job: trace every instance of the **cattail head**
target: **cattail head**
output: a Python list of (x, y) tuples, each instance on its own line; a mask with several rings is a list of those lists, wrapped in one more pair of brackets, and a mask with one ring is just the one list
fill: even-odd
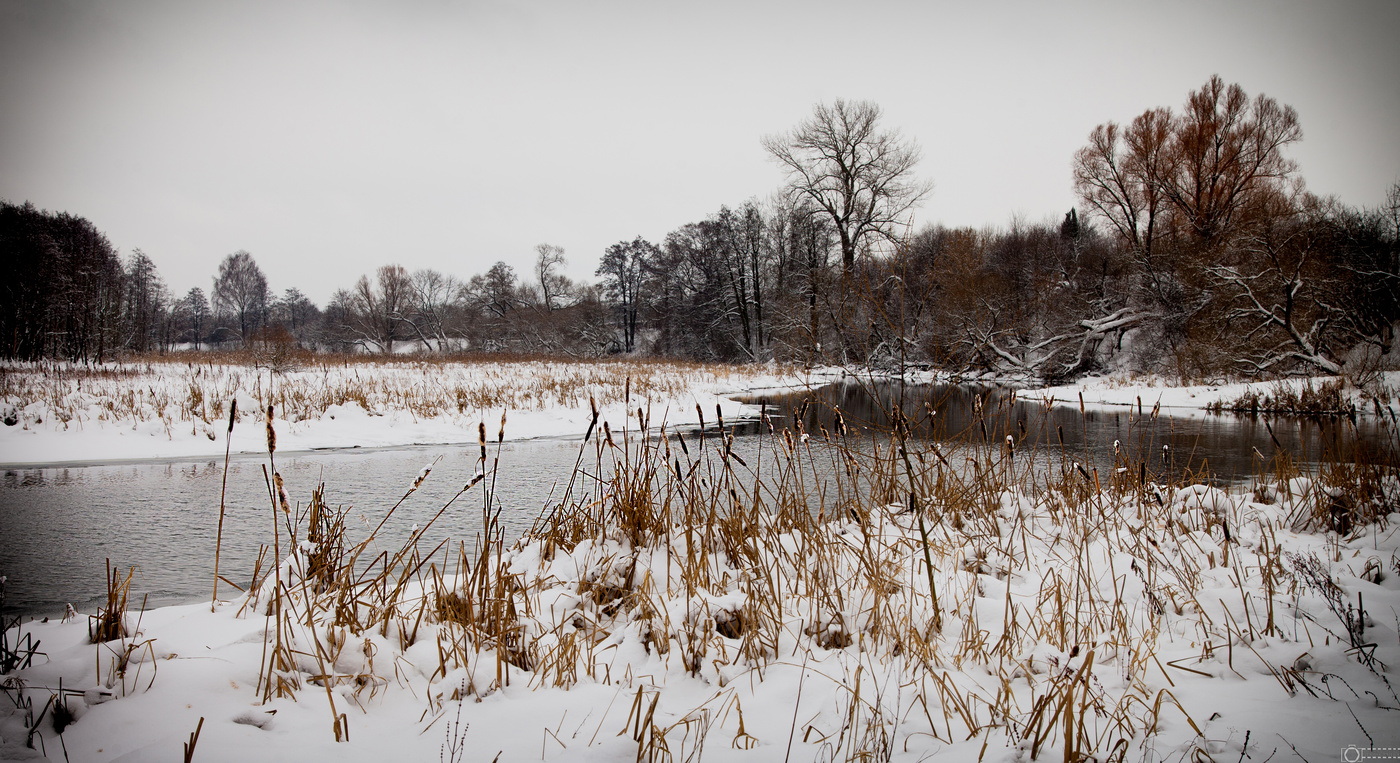
[(273, 479), (279, 504), (285, 514), (290, 515), (289, 501), (285, 490), (283, 476), (278, 472), (273, 472)]
[(409, 490), (410, 493), (417, 490), (429, 475), (432, 468), (432, 463), (423, 468), (412, 484)]
[(483, 461), (487, 458), (486, 441), (486, 433), (484, 421), (479, 422), (478, 435), (480, 450), (480, 457)]
[(266, 413), (266, 437), (269, 454), (274, 453), (276, 448), (276, 437), (273, 425), (274, 413), (273, 406), (269, 403)]
[(228, 428), (230, 435), (233, 430), (237, 412), (237, 399), (235, 398), (231, 401)]
[(501, 418), (500, 427), (498, 431), (497, 443), (501, 443), (503, 440), (507, 417), (506, 411), (503, 410)]

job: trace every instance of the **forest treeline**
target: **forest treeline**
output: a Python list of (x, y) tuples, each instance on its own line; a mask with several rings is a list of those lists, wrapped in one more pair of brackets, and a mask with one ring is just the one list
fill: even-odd
[(1018, 220), (1000, 228), (911, 228), (911, 212), (933, 188), (918, 176), (919, 146), (880, 124), (880, 107), (864, 101), (820, 104), (794, 129), (762, 138), (764, 147), (786, 175), (787, 184), (768, 199), (726, 206), (655, 241), (625, 239), (603, 251), (593, 284), (564, 277), (565, 251), (543, 243), (518, 268), (504, 262), (469, 277), (387, 264), (339, 290), (321, 307), (293, 287), (274, 293), (252, 255), (241, 250), (224, 258), (209, 287), (171, 295), (148, 257), (137, 249), (124, 258), (87, 219), (6, 203), (0, 211), (0, 352), (5, 358), (98, 361), (121, 355), (206, 347), (289, 346), (343, 352), (520, 353), (583, 357), (627, 353), (710, 360), (917, 366), (1055, 380), (1113, 368), (1162, 372), (1190, 380), (1231, 374), (1366, 373), (1395, 365), (1395, 330), (1400, 317), (1400, 182), (1379, 209), (1357, 209), (1310, 193), (1286, 152), (1303, 134), (1295, 110), (1212, 77), (1179, 108), (1152, 107), (1125, 124), (1107, 122), (1096, 127), (1072, 160), (1077, 207), (1041, 223)]

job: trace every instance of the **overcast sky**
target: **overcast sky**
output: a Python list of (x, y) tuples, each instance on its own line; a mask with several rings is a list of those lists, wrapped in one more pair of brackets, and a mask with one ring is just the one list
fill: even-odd
[(658, 243), (670, 229), (777, 190), (783, 176), (760, 148), (760, 136), (790, 129), (820, 101), (869, 99), (884, 107), (884, 122), (922, 145), (921, 173), (936, 184), (916, 224), (1004, 225), (1016, 214), (1033, 221), (1060, 216), (1074, 204), (1069, 161), (1096, 123), (1128, 120), (1151, 106), (1178, 106), (1212, 74), (1297, 108), (1305, 136), (1291, 151), (1312, 191), (1358, 206), (1377, 206), (1400, 175), (1400, 2), (1043, 3), (479, 2), (251, 2), (0, 0), (0, 199), (88, 217), (125, 255), (138, 247), (153, 259), (176, 296), (196, 285), (208, 290), (220, 258), (242, 248), (253, 254), (276, 292), (295, 285), (318, 303), (384, 263), (434, 268), (466, 278), (503, 259), (524, 273), (541, 241), (565, 247), (571, 276), (590, 278), (604, 247), (640, 235)]

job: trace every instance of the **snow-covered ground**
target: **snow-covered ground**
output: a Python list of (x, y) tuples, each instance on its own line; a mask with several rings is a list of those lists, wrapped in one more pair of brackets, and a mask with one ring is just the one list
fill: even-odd
[(638, 407), (649, 408), (654, 422), (682, 426), (699, 422), (697, 404), (712, 423), (717, 404), (728, 419), (757, 413), (729, 397), (750, 389), (801, 386), (826, 377), (767, 366), (740, 367), (662, 362), (594, 362), (447, 363), (399, 361), (311, 367), (278, 374), (241, 366), (175, 363), (110, 364), (93, 369), (67, 364), (9, 364), (0, 376), (0, 464), (14, 465), (219, 456), (225, 452), (230, 403), (237, 400), (238, 418), (230, 443), (234, 453), (267, 452), (264, 419), (267, 404), (272, 404), (278, 446), (282, 451), (475, 442), (482, 422), (494, 440), (506, 415), (505, 437), (511, 440), (583, 434), (590, 419), (590, 396), (597, 402), (605, 418), (619, 422)]
[[(914, 454), (930, 521), (923, 526), (898, 505), (843, 504), (820, 521), (790, 507), (849, 487), (809, 484), (812, 453), (799, 435), (763, 462), (782, 491), (807, 491), (802, 500), (767, 494), (761, 507), (721, 470), (684, 468), (695, 455), (654, 449), (656, 474), (633, 462), (633, 481), (601, 487), (534, 537), (502, 539), (495, 552), (469, 559), (474, 578), (440, 580), (437, 561), (403, 578), (326, 562), (334, 542), (296, 522), (296, 538), (280, 537), (283, 562), (247, 596), (222, 588), (230, 600), (126, 614), (127, 635), (92, 645), (90, 613), (10, 628), (0, 643), (0, 759), (48, 758), (90, 761), (176, 759), (199, 727), (193, 760), (491, 761), (1055, 760), (1372, 760), (1400, 742), (1400, 553), (1400, 487), (1392, 474), (1361, 492), (1302, 476), (1233, 493), (1201, 485), (1139, 486), (1127, 468), (1097, 484), (1074, 470), (1016, 477), (1014, 461), (990, 448), (981, 467), (936, 477), (939, 455)], [(831, 377), (660, 364), (515, 364), (487, 367), (395, 363), (306, 370), (275, 378), (232, 367), (150, 365), (101, 376), (51, 366), (44, 375), (7, 370), (2, 387), (15, 424), (0, 427), (0, 463), (30, 463), (221, 454), (231, 399), (246, 413), (233, 432), (235, 451), (265, 451), (262, 405), (273, 402), (278, 450), (475, 441), (482, 421), (493, 439), (506, 410), (506, 438), (582, 433), (591, 422), (590, 394), (613, 423), (650, 404), (653, 423), (690, 424), (719, 405), (727, 418), (746, 412), (725, 393), (818, 383)], [(1071, 403), (1196, 408), (1241, 394), (1234, 386), (1179, 388), (1090, 382), (1040, 393)], [(851, 461), (848, 478), (902, 486), (901, 463), (887, 450), (885, 467)], [(1372, 520), (1334, 531), (1322, 517), (1359, 512), (1370, 501)]]
[[(1299, 378), (1276, 381), (1222, 383), (1218, 384), (1175, 385), (1160, 377), (1139, 377), (1110, 376), (1088, 378), (1071, 384), (1028, 390), (1024, 396), (1031, 400), (1049, 399), (1057, 404), (1078, 405), (1081, 401), (1087, 406), (1112, 407), (1143, 406), (1148, 410), (1158, 405), (1171, 415), (1199, 415), (1216, 402), (1228, 406), (1248, 392), (1277, 397), (1280, 390), (1297, 393), (1307, 385), (1315, 389), (1337, 380), (1333, 377)], [(1380, 375), (1373, 384), (1375, 391), (1381, 392), (1383, 410), (1390, 411), (1400, 409), (1400, 371), (1390, 371)], [(1374, 413), (1374, 395), (1349, 385), (1342, 393), (1362, 415)]]
[(1087, 492), (1074, 471), (1030, 494), (1011, 486), (980, 498), (937, 490), (926, 527), (901, 506), (865, 506), (841, 521), (816, 522), (802, 512), (750, 513), (726, 502), (725, 487), (679, 476), (648, 505), (614, 499), (630, 492), (620, 485), (600, 496), (602, 508), (480, 557), (472, 579), (437, 582), (431, 573), (358, 582), (325, 571), (327, 539), (298, 528), (297, 550), (248, 597), (127, 614), (128, 635), (94, 646), (87, 617), (24, 625), (5, 634), (11, 654), (34, 642), (40, 654), (0, 680), (0, 759), (173, 760), (199, 727), (194, 761), (303, 760), (611, 761), (948, 760), (1363, 760), (1400, 744), (1400, 699), (1390, 673), (1400, 661), (1400, 513), (1341, 535), (1305, 525), (1329, 491), (1302, 477), (1239, 495), (1204, 486)]

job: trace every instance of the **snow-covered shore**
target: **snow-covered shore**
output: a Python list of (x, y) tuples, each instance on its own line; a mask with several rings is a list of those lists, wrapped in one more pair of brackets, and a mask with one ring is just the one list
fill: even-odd
[[(1132, 377), (1110, 376), (1087, 378), (1071, 384), (1032, 389), (1025, 392), (1026, 398), (1035, 400), (1048, 399), (1055, 404), (1078, 405), (1082, 401), (1086, 406), (1107, 407), (1134, 407), (1141, 405), (1148, 409), (1158, 406), (1171, 415), (1202, 415), (1214, 404), (1228, 406), (1248, 393), (1276, 397), (1280, 392), (1297, 395), (1306, 387), (1317, 389), (1337, 380), (1333, 377), (1299, 378), (1271, 381), (1186, 385), (1174, 385), (1159, 377)], [(1381, 408), (1387, 411), (1395, 410), (1400, 396), (1400, 370), (1380, 374), (1374, 385), (1387, 401)], [(1341, 393), (1362, 416), (1374, 412), (1373, 396), (1350, 386)]]
[[(812, 388), (842, 378), (883, 378), (836, 368), (802, 370), (770, 366), (722, 366), (659, 362), (568, 362), (471, 363), (403, 362), (320, 366), (276, 374), (240, 366), (176, 363), (110, 364), (94, 368), (62, 364), (9, 364), (0, 379), (0, 464), (9, 466), (130, 460), (204, 458), (224, 454), (230, 402), (237, 399), (240, 425), (233, 428), (232, 453), (265, 453), (264, 410), (272, 402), (278, 445), (284, 451), (475, 442), (481, 422), (494, 438), (505, 413), (507, 440), (582, 435), (590, 418), (590, 397), (597, 401), (605, 419), (620, 420), (639, 406), (649, 407), (653, 420), (677, 427), (699, 424), (697, 404), (711, 422), (717, 406), (727, 420), (757, 414), (756, 408), (734, 401), (733, 396), (760, 390)], [(1229, 404), (1250, 390), (1263, 395), (1325, 384), (1325, 379), (1176, 386), (1161, 378), (1092, 377), (1073, 384), (1023, 391), (1024, 399), (1098, 407), (1156, 406), (1173, 416), (1203, 415), (1212, 404)], [(1400, 397), (1400, 372), (1387, 372), (1377, 384), (1393, 398)], [(1358, 389), (1345, 392), (1364, 416), (1376, 407)], [(945, 374), (914, 372), (909, 378), (916, 382), (948, 381)]]
[(717, 408), (730, 420), (757, 412), (730, 397), (752, 389), (798, 387), (820, 382), (823, 376), (764, 366), (740, 367), (660, 362), (417, 363), (404, 361), (316, 367), (276, 374), (240, 366), (174, 363), (110, 364), (93, 369), (65, 364), (11, 364), (0, 378), (0, 465), (100, 462), (133, 459), (177, 459), (222, 456), (226, 448), (230, 402), (237, 400), (238, 422), (231, 435), (232, 453), (266, 453), (264, 410), (272, 403), (278, 447), (283, 451), (476, 442), (481, 422), (495, 439), (504, 413), (506, 439), (583, 435), (591, 416), (590, 398), (596, 401), (605, 419), (620, 421), (639, 407), (648, 409), (654, 422), (680, 427), (699, 423), (697, 405), (712, 422)]

